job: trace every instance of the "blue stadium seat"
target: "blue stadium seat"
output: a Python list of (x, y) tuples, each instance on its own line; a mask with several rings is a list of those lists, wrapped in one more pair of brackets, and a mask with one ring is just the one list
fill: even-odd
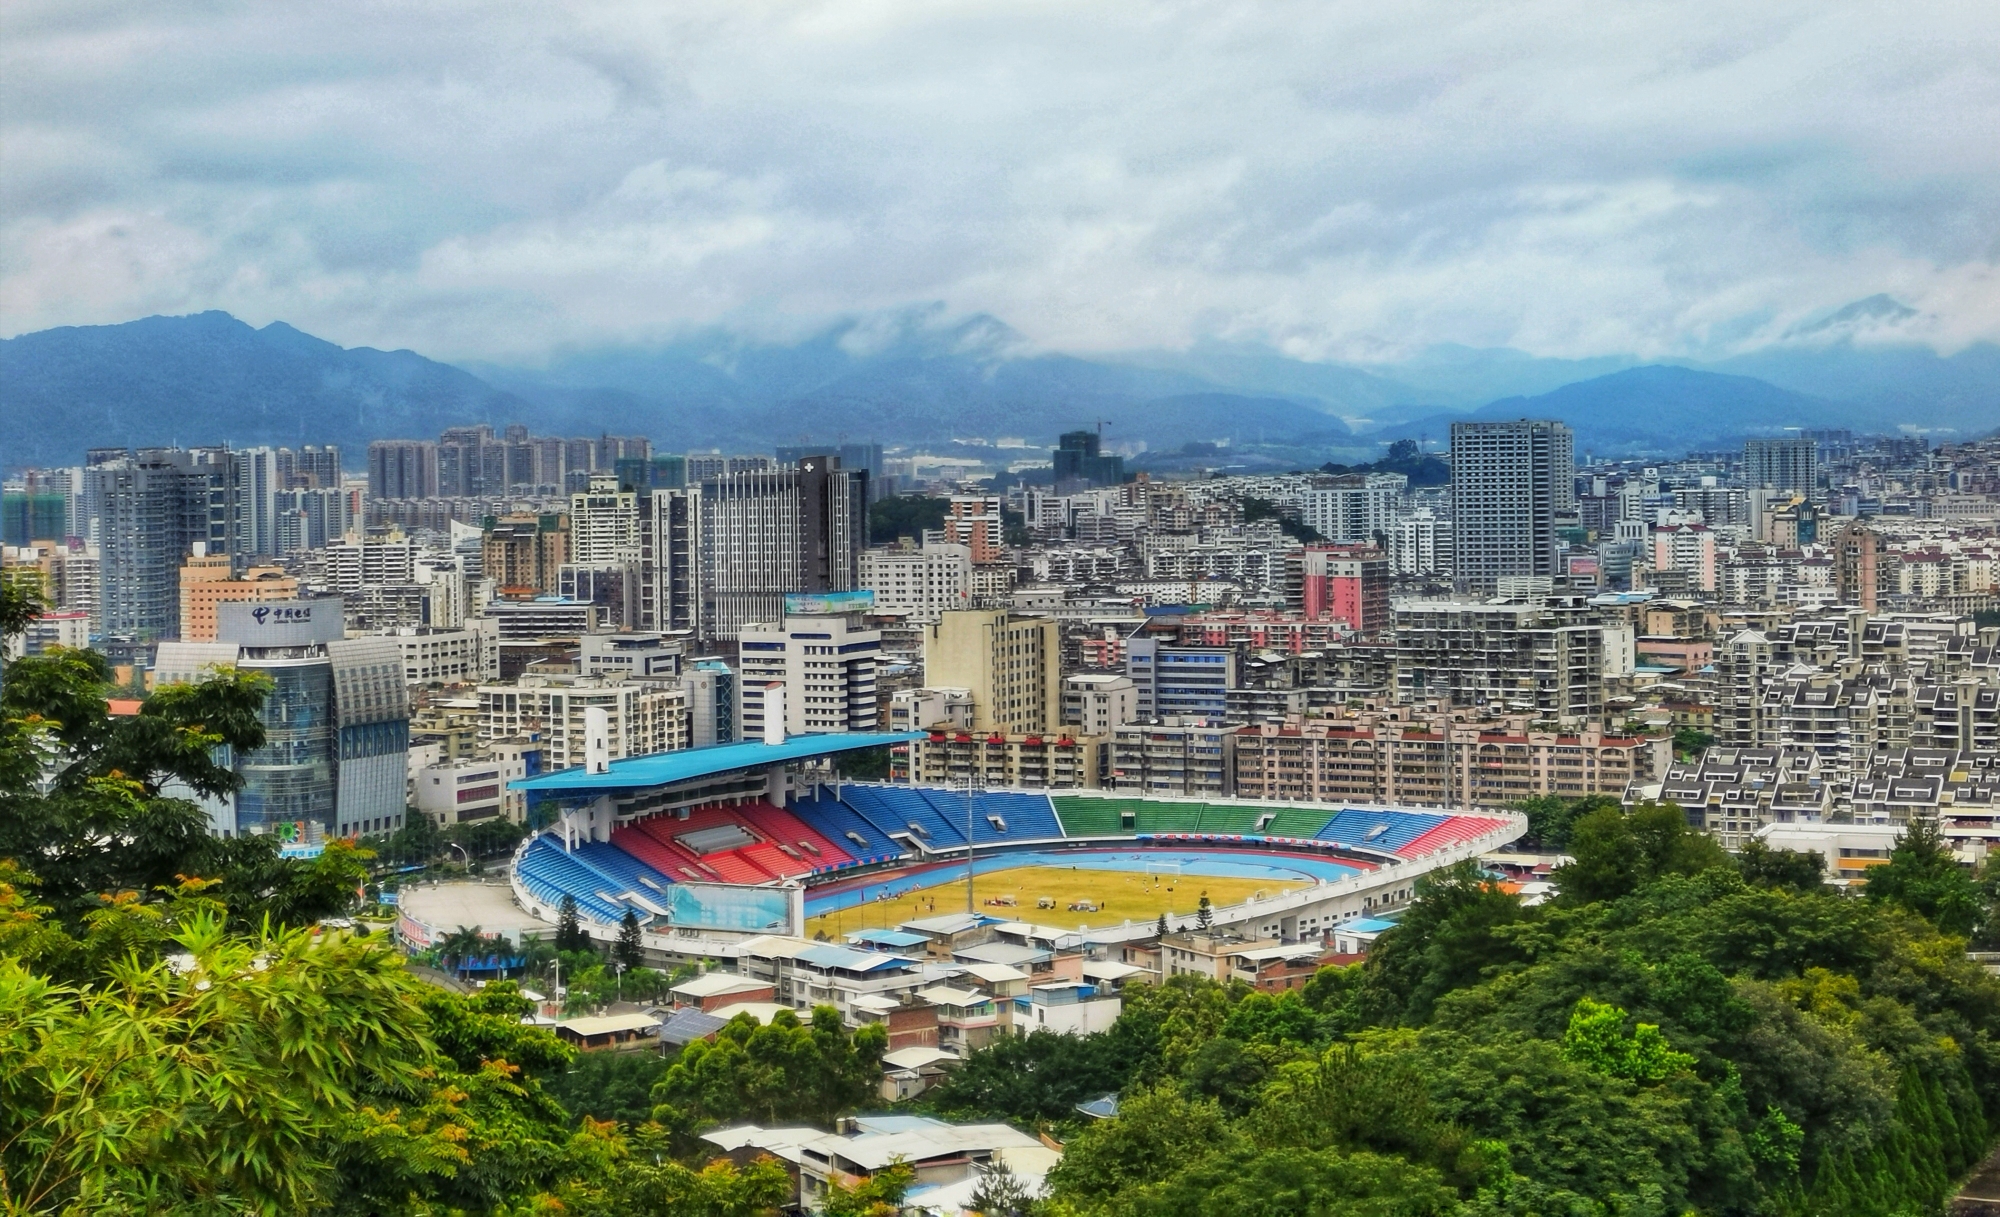
[[(977, 792), (974, 802), (973, 836), (976, 844), (990, 844), (1062, 838), (1063, 832), (1048, 796), (1018, 792)], [(963, 793), (940, 788), (915, 788), (915, 793), (921, 793), (939, 814), (956, 828), (962, 841), (965, 822), (965, 801)]]
[(642, 894), (653, 892), (664, 893), (672, 882), (671, 878), (611, 843), (591, 841), (580, 844), (573, 854), (621, 884), (621, 889), (635, 891)]
[(1317, 834), (1319, 840), (1338, 842), (1345, 845), (1390, 852), (1394, 852), (1446, 821), (1445, 816), (1399, 811), (1348, 808), (1336, 813)]
[[(826, 788), (817, 788), (812, 795), (795, 801), (789, 811), (854, 856), (858, 862), (871, 863), (902, 857), (904, 851), (883, 829), (850, 805), (834, 798)], [(850, 788), (842, 786), (843, 794)]]
[(580, 914), (614, 925), (623, 919), (627, 906), (611, 896), (628, 885), (619, 882), (561, 848), (561, 844), (545, 836), (536, 840), (522, 856), (518, 868), (525, 883), (554, 904), (559, 904), (563, 895), (574, 897)]
[[(947, 851), (965, 846), (962, 802), (955, 820), (944, 815), (922, 791), (907, 787), (854, 784), (841, 787), (842, 800), (879, 827), (884, 833), (910, 835), (925, 852)], [(949, 792), (940, 792), (943, 798), (949, 798)]]

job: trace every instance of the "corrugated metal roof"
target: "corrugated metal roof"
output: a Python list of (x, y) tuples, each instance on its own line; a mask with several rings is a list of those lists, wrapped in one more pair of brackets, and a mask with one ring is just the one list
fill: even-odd
[(776, 746), (757, 741), (744, 741), (613, 760), (604, 773), (592, 774), (579, 767), (510, 782), (508, 788), (551, 796), (670, 785), (728, 772), (924, 739), (924, 732), (912, 733), (819, 733), (796, 736)]

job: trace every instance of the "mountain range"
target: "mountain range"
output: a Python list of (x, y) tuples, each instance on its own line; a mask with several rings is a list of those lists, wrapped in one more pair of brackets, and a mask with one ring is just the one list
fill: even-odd
[(1454, 418), (1557, 417), (1577, 428), (1580, 453), (1643, 455), (1718, 447), (1792, 427), (1921, 428), (1947, 440), (2000, 426), (2000, 347), (1981, 343), (1945, 358), (1926, 348), (1805, 340), (1709, 364), (1646, 364), (1624, 357), (1557, 361), (1510, 350), (1434, 347), (1394, 364), (1367, 366), (1297, 360), (1257, 345), (1202, 343), (1185, 350), (1087, 358), (1032, 350), (1004, 324), (986, 316), (945, 323), (930, 309), (845, 321), (793, 342), (753, 342), (717, 329), (653, 348), (568, 353), (539, 368), (436, 362), (413, 352), (340, 347), (279, 322), (256, 329), (222, 312), (42, 331), (0, 341), (0, 467), (76, 463), (87, 447), (182, 443), (338, 443), (355, 465), (370, 438), (431, 437), (452, 424), (524, 422), (540, 434), (645, 434), (663, 447), (762, 450), (779, 443), (858, 441), (933, 445), (1008, 437), (1049, 444), (1059, 432), (1106, 422), (1108, 441), (1165, 450), (1197, 442), (1272, 453), (1275, 460), (1368, 459), (1386, 442), (1405, 437), (1443, 441)]

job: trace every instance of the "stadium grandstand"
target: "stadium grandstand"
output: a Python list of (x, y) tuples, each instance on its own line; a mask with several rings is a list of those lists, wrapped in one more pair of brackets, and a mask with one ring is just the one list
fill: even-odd
[[(1024, 858), (1070, 860), (1115, 846), (1128, 859), (1153, 849), (1226, 851), (1243, 860), (1283, 853), (1325, 859), (1343, 879), (1316, 895), (1371, 914), (1406, 899), (1417, 873), (1499, 847), (1520, 834), (1522, 819), (1512, 813), (1130, 797), (1092, 791), (972, 790), (835, 780), (825, 762), (847, 752), (906, 743), (907, 733), (796, 736), (780, 742), (742, 742), (598, 763), (514, 782), (529, 797), (532, 821), (549, 826), (526, 841), (515, 856), (512, 881), (518, 901), (536, 916), (551, 921), (565, 896), (575, 901), (580, 920), (608, 930), (631, 913), (653, 931), (747, 930), (776, 923), (788, 898), (802, 919), (806, 890), (938, 869), (949, 862), (1018, 852)], [(1327, 915), (1272, 923), (1319, 926)], [(1311, 905), (1315, 892), (1292, 892), (1293, 904)]]

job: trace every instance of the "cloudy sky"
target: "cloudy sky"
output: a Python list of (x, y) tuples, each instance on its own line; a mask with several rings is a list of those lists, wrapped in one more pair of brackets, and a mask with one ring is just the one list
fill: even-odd
[(834, 316), (939, 302), (948, 314), (993, 313), (1040, 347), (1085, 351), (1181, 346), (1207, 337), (1267, 342), (1304, 357), (1385, 360), (1434, 341), (1513, 346), (1543, 354), (1715, 354), (1777, 340), (1845, 302), (1885, 292), (1914, 310), (1894, 325), (1944, 349), (2000, 336), (2000, 4), (1814, 0), (1551, 0), (1157, 4), (851, 0), (790, 4), (653, 0), (628, 4), (3, 1), (0, 27), (0, 333), (222, 307), (256, 324), (279, 318), (346, 345), (408, 346), (442, 358), (535, 361), (561, 349), (648, 343), (711, 324), (776, 338)]

